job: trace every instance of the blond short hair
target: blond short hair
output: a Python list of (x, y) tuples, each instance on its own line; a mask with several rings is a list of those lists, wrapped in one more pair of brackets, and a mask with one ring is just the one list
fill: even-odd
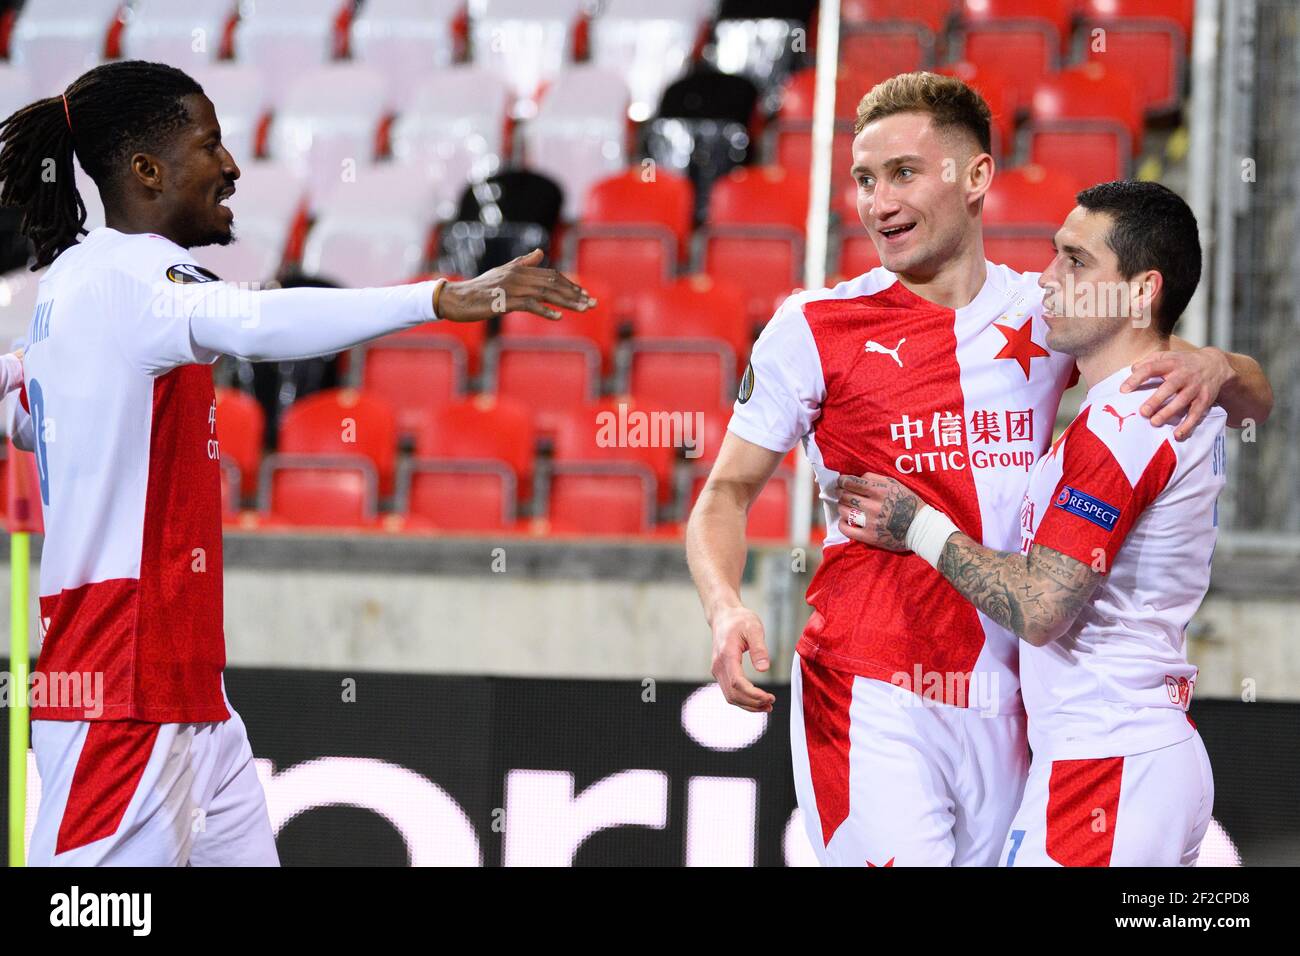
[(978, 143), (983, 152), (991, 152), (991, 110), (981, 95), (959, 78), (927, 72), (920, 71), (896, 75), (876, 85), (863, 97), (858, 106), (854, 129), (855, 135), (870, 123), (889, 116), (906, 112), (929, 113), (936, 128), (943, 130), (961, 129), (970, 134)]

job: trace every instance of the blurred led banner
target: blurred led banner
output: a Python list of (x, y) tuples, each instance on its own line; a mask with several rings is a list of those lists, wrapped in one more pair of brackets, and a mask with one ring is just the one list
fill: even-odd
[[(249, 728), (284, 865), (540, 865), (777, 866), (815, 863), (796, 809), (790, 769), (787, 688), (775, 687), (778, 703), (772, 715), (749, 714), (725, 704), (716, 686), (672, 682), (517, 679), (231, 668), (226, 675), (227, 692)], [(1201, 865), (1300, 864), (1300, 704), (1195, 701), (1192, 712), (1215, 766), (1215, 825), (1205, 844)], [(30, 760), (29, 804), (34, 811), (40, 786)]]

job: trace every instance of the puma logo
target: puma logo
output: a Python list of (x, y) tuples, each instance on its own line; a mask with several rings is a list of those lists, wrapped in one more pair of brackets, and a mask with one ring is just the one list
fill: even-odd
[(1114, 409), (1112, 405), (1108, 404), (1103, 407), (1103, 411), (1107, 412), (1116, 418), (1118, 422), (1118, 430), (1122, 432), (1124, 421), (1127, 417), (1133, 417), (1135, 413), (1131, 413), (1122, 416)]
[(884, 346), (872, 340), (868, 340), (864, 348), (865, 353), (877, 353), (890, 355), (897, 363), (901, 369), (903, 364), (899, 355), (899, 350), (906, 339), (902, 337), (895, 347), (891, 349)]

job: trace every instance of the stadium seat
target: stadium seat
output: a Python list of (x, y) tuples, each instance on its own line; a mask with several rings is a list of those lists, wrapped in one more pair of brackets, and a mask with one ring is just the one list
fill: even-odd
[[(1151, 114), (1163, 114), (1176, 110), (1180, 103), (1185, 77), (1194, 0), (1084, 0), (1082, 5), (1083, 31), (1089, 58), (1103, 62), (1107, 68), (1129, 78), (1136, 88), (1145, 110)], [(1104, 30), (1104, 47), (1100, 46), (1092, 34), (1093, 30)]]
[(701, 275), (681, 279), (660, 289), (650, 290), (637, 297), (634, 315), (634, 338), (620, 346), (620, 378), (626, 382), (626, 391), (640, 403), (656, 407), (696, 410), (711, 409), (734, 400), (739, 366), (746, 360), (754, 332), (745, 312), (745, 295), (740, 287)]
[(503, 463), (492, 461), (429, 461), (420, 459), (407, 461), (398, 467), (398, 513), (423, 530), (462, 532), (510, 530), (516, 525), (519, 508), (519, 496), (516, 477)]
[(464, 396), (468, 378), (481, 351), (486, 331), (484, 323), (433, 322), (369, 343), (359, 348), (360, 383), (364, 392), (382, 400), (395, 411), (398, 434), (409, 437), (417, 436), (440, 408)]
[(34, 97), (57, 95), (77, 76), (99, 63), (105, 54), (109, 31), (117, 21), (121, 0), (27, 0), (19, 12), (10, 41), (11, 63), (27, 73)]
[[(656, 287), (672, 279), (688, 246), (692, 220), (693, 197), (689, 180), (669, 171), (636, 166), (596, 183), (587, 194), (580, 221), (565, 231), (565, 262), (584, 275), (611, 280), (620, 300), (643, 289)], [(622, 300), (617, 305), (620, 312), (627, 310)]]
[(280, 424), (279, 449), (281, 453), (302, 456), (354, 457), (364, 460), (374, 469), (380, 495), (391, 495), (397, 447), (397, 426), (394, 412), (385, 401), (367, 393), (348, 388), (322, 390), (296, 402), (285, 413)]
[(707, 15), (708, 0), (657, 0), (649, 9), (643, 0), (606, 0), (590, 27), (590, 61), (595, 65), (620, 72), (630, 92), (629, 118), (637, 122), (647, 120), (668, 84), (686, 70)]
[(844, 24), (840, 41), (840, 61), (842, 69), (856, 70), (860, 75), (872, 76), (878, 82), (896, 74), (931, 68), (935, 60), (935, 39), (928, 29), (916, 23), (901, 21), (888, 21), (863, 24)]
[(762, 322), (769, 316), (772, 297), (794, 288), (799, 283), (803, 265), (803, 239), (808, 203), (808, 179), (774, 166), (736, 169), (717, 183), (711, 197), (709, 222), (699, 232), (703, 249), (701, 270), (716, 278), (743, 284), (749, 297), (746, 307), (753, 321)]
[(473, 62), (506, 78), (517, 101), (512, 115), (523, 117), (532, 115), (544, 85), (552, 81), (572, 62), (575, 32), (583, 7), (582, 0), (471, 0), (469, 43)]
[(340, 50), (340, 26), (345, 22), (345, 12), (351, 5), (344, 0), (257, 0), (256, 4), (242, 4), (233, 39), (233, 54), (236, 61), (257, 67), (272, 87), (285, 87), (331, 60)]
[(365, 0), (350, 23), (350, 50), (353, 58), (384, 74), (391, 101), (399, 110), (408, 105), (410, 96), (419, 86), (420, 81), (434, 71), (451, 66), (456, 54), (454, 21), (464, 7), (464, 0)]
[(550, 177), (527, 170), (510, 170), (466, 187), (461, 196), (454, 220), (439, 230), (439, 255), (444, 269), (463, 275), (476, 275), (538, 248), (548, 253), (559, 222), (563, 205), (563, 191)]
[(567, 221), (577, 219), (585, 196), (593, 184), (622, 170), (626, 166), (627, 112), (629, 96), (620, 74), (599, 67), (574, 66), (558, 77), (544, 95), (536, 116), (523, 126), (522, 142), (526, 167), (549, 176), (561, 186), (565, 199), (562, 215)]
[(374, 465), (369, 459), (358, 455), (313, 455), (273, 454), (263, 460), (260, 487), (260, 512), (272, 522), (296, 526), (337, 527), (359, 527), (373, 525), (377, 514), (377, 483)]
[(240, 490), (242, 496), (250, 496), (256, 493), (264, 437), (265, 419), (262, 407), (251, 394), (228, 388), (220, 388), (216, 390), (218, 435), (223, 461), (228, 459), (237, 466), (242, 482)]
[(1075, 197), (1081, 186), (1071, 173), (1030, 164), (997, 173), (984, 201), (983, 211), (985, 255), (990, 261), (1007, 265), (1019, 272), (1039, 272), (1050, 262), (1052, 255), (1050, 242), (1065, 218), (1075, 206)]
[(1020, 102), (1027, 102), (1039, 80), (1059, 67), (1065, 43), (1069, 37), (1075, 0), (964, 0), (962, 7), (963, 60), (978, 64), (981, 70), (1001, 76)]
[(281, 91), (266, 83), (257, 68), (227, 61), (197, 65), (186, 70), (203, 88), (205, 93), (213, 103), (221, 128), (223, 144), (242, 169), (266, 149), (265, 139), (271, 112)]
[(230, 282), (266, 284), (275, 278), (282, 259), (283, 249), (270, 247), (258, 233), (252, 232), (246, 235), (242, 229), (243, 224), (236, 219), (237, 240), (227, 245), (212, 245), (194, 248), (192, 252), (198, 262), (225, 281)]
[(1127, 178), (1133, 158), (1140, 152), (1143, 132), (1143, 113), (1137, 93), (1128, 79), (1109, 73), (1095, 61), (1068, 69), (1043, 80), (1036, 89), (1030, 104), (1030, 117), (1027, 126), (1030, 138), (1030, 161), (1046, 167), (1068, 169), (1080, 182), (1095, 183)]
[(8, 116), (37, 99), (38, 95), (26, 68), (0, 62), (0, 119)]
[(357, 169), (355, 181), (339, 183), (316, 204), (318, 217), (307, 235), (301, 265), (306, 272), (351, 287), (385, 286), (409, 280), (421, 270), (436, 214), (436, 186), (420, 172), (391, 164), (378, 164)]
[[(794, 72), (784, 89), (781, 106), (769, 134), (775, 143), (769, 152), (776, 164), (796, 174), (807, 175), (811, 165), (812, 145), (812, 125), (815, 93), (816, 71), (812, 68)], [(847, 177), (852, 164), (851, 150), (854, 137), (853, 128), (858, 103), (874, 83), (859, 71), (844, 68), (836, 77), (835, 131), (833, 141), (832, 183), (842, 177)]]
[(709, 194), (716, 179), (733, 168), (748, 161), (752, 151), (752, 140), (759, 122), (757, 87), (749, 79), (704, 68), (697, 68), (671, 84), (664, 92), (655, 116), (642, 127), (643, 149), (659, 168), (686, 175), (695, 187), (695, 221), (706, 219)]
[(484, 390), (526, 404), (534, 410), (536, 425), (546, 433), (555, 428), (554, 413), (561, 409), (594, 401), (601, 389), (602, 376), (611, 369), (613, 349), (619, 330), (615, 317), (610, 286), (573, 273), (570, 277), (594, 295), (598, 306), (585, 312), (567, 312), (558, 323), (528, 312), (510, 312), (503, 317), (500, 335), (484, 347)]
[(164, 0), (144, 0), (133, 4), (121, 38), (122, 54), (124, 58), (166, 63), (190, 73), (193, 69), (208, 65), (220, 55), (225, 28), (236, 8), (235, 0), (196, 0), (180, 5)]
[(307, 71), (290, 84), (271, 124), (269, 156), (294, 170), (308, 185), (313, 194), (327, 193), (340, 182), (346, 182), (375, 158), (381, 121), (390, 110), (383, 75), (366, 67), (348, 63), (340, 63)]
[(945, 32), (953, 13), (954, 0), (842, 0), (841, 21), (845, 28), (889, 22), (914, 24), (922, 27), (937, 37)]
[(535, 435), (527, 405), (481, 396), (448, 404), (427, 420), (416, 438), (416, 457), (399, 469), (397, 500), (399, 513), (418, 516), (445, 530), (499, 530), (514, 525), (519, 500), (527, 500), (531, 495)]
[(545, 526), (553, 533), (593, 535), (634, 535), (648, 533), (654, 527), (654, 479), (647, 467), (630, 462), (553, 465)]
[(676, 419), (660, 409), (643, 405), (625, 396), (557, 411), (552, 446), (552, 466), (563, 465), (574, 468), (592, 466), (594, 471), (609, 470), (627, 472), (623, 466), (634, 466), (633, 471), (648, 474), (657, 500), (668, 502), (673, 495), (672, 472), (680, 450), (673, 442), (683, 437), (685, 425), (680, 407)]
[(480, 67), (464, 65), (438, 71), (418, 83), (409, 94), (409, 107), (398, 115), (390, 130), (390, 145), (393, 161), (430, 178), (438, 187), (437, 217), (442, 221), (453, 217), (465, 185), (497, 174), (509, 153), (507, 135), (510, 90), (504, 79)]

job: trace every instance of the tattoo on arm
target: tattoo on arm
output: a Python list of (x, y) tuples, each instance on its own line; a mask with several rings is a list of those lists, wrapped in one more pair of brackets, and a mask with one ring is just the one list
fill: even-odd
[(1095, 589), (1100, 577), (1090, 566), (1051, 549), (1033, 545), (1027, 557), (1017, 552), (1000, 552), (984, 547), (960, 532), (951, 536), (943, 549), (938, 569), (964, 597), (996, 622), (1031, 643), (1040, 644), (1055, 639), (1076, 617)]

